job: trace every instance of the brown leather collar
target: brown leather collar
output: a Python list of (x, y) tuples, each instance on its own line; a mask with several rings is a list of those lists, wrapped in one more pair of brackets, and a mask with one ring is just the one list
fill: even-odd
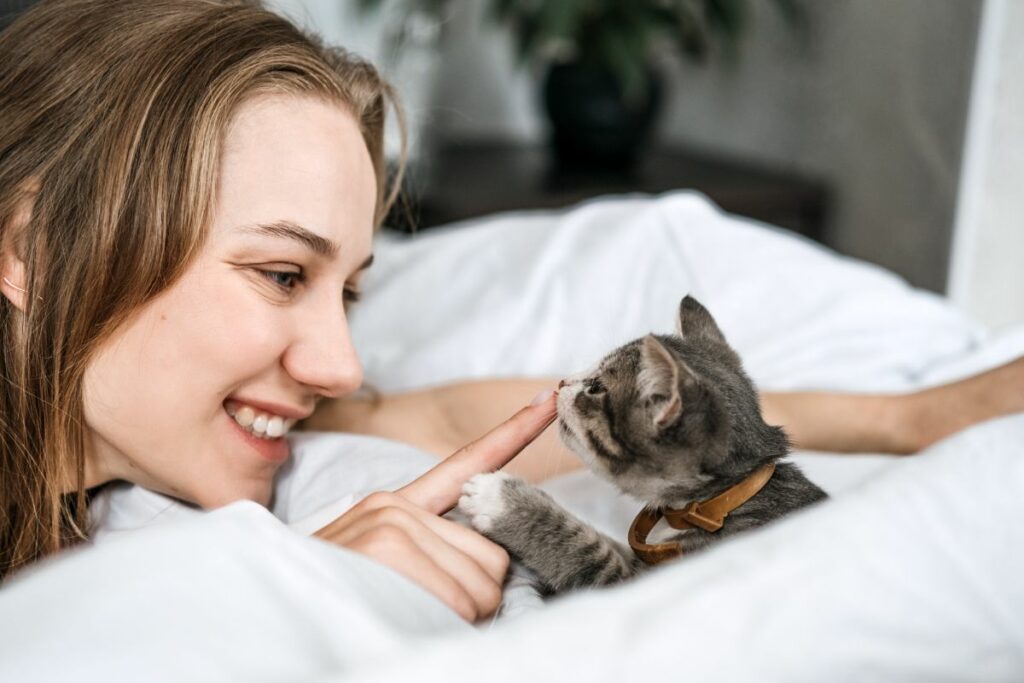
[(763, 466), (741, 481), (714, 497), (702, 502), (694, 501), (681, 509), (656, 509), (644, 508), (637, 515), (630, 527), (628, 535), (629, 544), (634, 551), (646, 564), (651, 565), (682, 555), (682, 547), (679, 541), (649, 544), (644, 541), (663, 515), (671, 527), (678, 529), (700, 528), (710, 532), (716, 532), (721, 528), (727, 515), (758, 493), (773, 475), (776, 464), (772, 462)]

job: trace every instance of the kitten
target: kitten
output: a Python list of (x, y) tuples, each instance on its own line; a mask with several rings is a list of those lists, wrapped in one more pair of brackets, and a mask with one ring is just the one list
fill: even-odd
[[(756, 390), (709, 312), (689, 295), (679, 305), (677, 336), (649, 335), (626, 344), (607, 355), (592, 372), (563, 381), (558, 398), (558, 427), (564, 442), (598, 475), (654, 508), (679, 508), (717, 495), (765, 465), (786, 456), (790, 448), (783, 429), (763, 422)], [(549, 495), (518, 478), (499, 472), (476, 476), (466, 483), (458, 506), (475, 529), (502, 546), (537, 576), (540, 590), (548, 595), (571, 589), (612, 584), (633, 576), (647, 566), (628, 545), (603, 535), (559, 506)], [(727, 516), (716, 533), (697, 528), (677, 532), (672, 538), (679, 541), (684, 556), (726, 536), (761, 525), (827, 496), (792, 464), (778, 463), (766, 486)]]

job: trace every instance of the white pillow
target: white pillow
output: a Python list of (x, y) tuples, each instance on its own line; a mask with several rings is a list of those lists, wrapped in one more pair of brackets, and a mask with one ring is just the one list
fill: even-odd
[(409, 237), (384, 233), (376, 241), (377, 260), (365, 279), (366, 300), (350, 316), (354, 338), (365, 364), (367, 381), (384, 390), (402, 390), (461, 379), (500, 376), (560, 376), (588, 367), (617, 345), (648, 332), (671, 332), (679, 300), (689, 291), (711, 310), (758, 385), (768, 388), (830, 388), (850, 390), (899, 390), (915, 386), (931, 366), (975, 348), (985, 331), (932, 293), (914, 289), (883, 269), (840, 256), (793, 233), (724, 214), (697, 192), (676, 192), (653, 198), (636, 196), (594, 200), (567, 211), (513, 213), (432, 230)]

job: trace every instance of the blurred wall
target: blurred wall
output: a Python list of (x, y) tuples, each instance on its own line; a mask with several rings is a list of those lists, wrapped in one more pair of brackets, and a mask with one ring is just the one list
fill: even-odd
[[(836, 191), (827, 242), (842, 252), (889, 267), (916, 285), (941, 291), (945, 288), (967, 103), (982, 0), (817, 0), (808, 3), (806, 40), (785, 27), (770, 1), (753, 0), (754, 17), (738, 63), (732, 67), (716, 62), (704, 68), (670, 61), (668, 71), (671, 90), (660, 125), (662, 139), (819, 175), (831, 182)], [(536, 103), (535, 73), (516, 67), (509, 38), (502, 30), (480, 25), (481, 1), (464, 1), (446, 24), (434, 99), (414, 101), (414, 114), (428, 123), (436, 134), (452, 140), (493, 137), (540, 142), (546, 134)], [(290, 15), (303, 14), (329, 38), (379, 58), (379, 28), (333, 0), (273, 0)]]
[(35, 4), (36, 0), (0, 0), (0, 30), (3, 30), (8, 25), (13, 22), (17, 15), (31, 6)]
[(743, 61), (732, 73), (720, 68), (699, 70), (691, 66), (678, 70), (676, 93), (665, 128), (666, 137), (770, 161), (823, 176), (837, 189), (828, 243), (842, 252), (883, 265), (906, 277), (911, 283), (938, 291), (944, 290), (980, 4), (973, 0), (822, 0), (807, 4), (810, 12), (808, 43), (802, 47), (793, 41), (765, 2), (756, 3), (760, 12)]

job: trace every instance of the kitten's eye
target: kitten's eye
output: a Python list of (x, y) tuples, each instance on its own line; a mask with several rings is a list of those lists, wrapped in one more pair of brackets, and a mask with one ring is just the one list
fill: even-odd
[(603, 384), (598, 380), (594, 380), (586, 387), (586, 393), (589, 395), (598, 395), (606, 392), (606, 390)]

